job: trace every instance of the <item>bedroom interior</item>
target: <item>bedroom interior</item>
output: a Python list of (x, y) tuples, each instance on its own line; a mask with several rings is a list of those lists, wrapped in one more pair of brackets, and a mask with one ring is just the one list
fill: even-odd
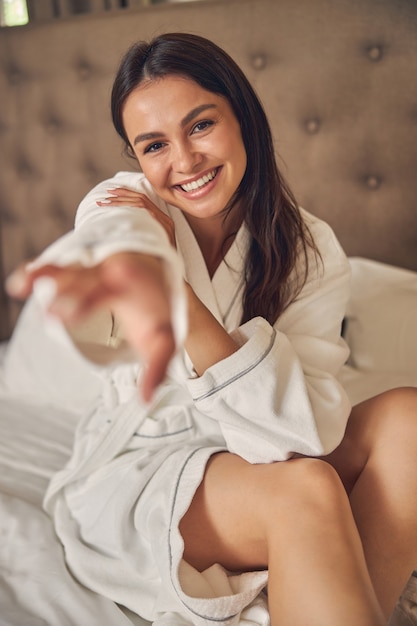
[[(0, 548), (0, 626), (60, 626), (145, 624), (136, 617), (113, 607), (75, 583), (66, 571), (60, 549), (41, 507), (42, 494), (52, 473), (64, 463), (70, 451), (74, 423), (49, 413), (36, 424), (31, 419), (31, 407), (56, 403), (54, 393), (65, 386), (65, 372), (58, 360), (54, 371), (36, 371), (36, 356), (42, 348), (42, 337), (29, 337), (20, 305), (5, 295), (4, 280), (21, 262), (35, 257), (50, 243), (72, 228), (76, 207), (90, 187), (118, 171), (136, 169), (133, 161), (126, 157), (111, 124), (109, 98), (112, 80), (119, 61), (129, 44), (161, 32), (186, 31), (207, 36), (229, 52), (245, 72), (263, 102), (273, 130), (280, 165), (301, 206), (331, 224), (351, 261), (353, 273), (352, 296), (346, 316), (346, 338), (352, 353), (342, 375), (353, 403), (397, 385), (417, 386), (417, 83), (417, 10), (416, 0), (199, 0), (143, 2), (107, 0), (44, 2), (28, 2), (29, 24), (0, 29), (0, 331), (2, 368), (0, 374), (0, 531), (7, 542)], [(411, 577), (390, 626), (417, 626), (417, 576)], [(33, 398), (34, 378), (39, 396)]]

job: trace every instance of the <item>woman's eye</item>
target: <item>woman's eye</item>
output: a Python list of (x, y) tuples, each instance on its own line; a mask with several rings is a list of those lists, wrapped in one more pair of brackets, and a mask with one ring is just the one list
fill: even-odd
[(151, 144), (145, 148), (144, 153), (156, 152), (162, 148), (164, 144), (161, 142), (156, 142)]
[(205, 121), (198, 122), (193, 128), (193, 132), (201, 132), (205, 130), (214, 124), (214, 122), (210, 120), (203, 120)]

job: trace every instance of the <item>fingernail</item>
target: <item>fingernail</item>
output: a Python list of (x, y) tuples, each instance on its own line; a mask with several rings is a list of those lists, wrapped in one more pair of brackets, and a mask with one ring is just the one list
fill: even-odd
[(26, 272), (21, 269), (17, 269), (11, 274), (7, 278), (5, 282), (5, 288), (8, 294), (12, 296), (17, 296), (24, 292), (26, 288), (27, 284), (27, 279)]
[(104, 200), (97, 201), (97, 204), (110, 204), (111, 202), (111, 200), (104, 199)]

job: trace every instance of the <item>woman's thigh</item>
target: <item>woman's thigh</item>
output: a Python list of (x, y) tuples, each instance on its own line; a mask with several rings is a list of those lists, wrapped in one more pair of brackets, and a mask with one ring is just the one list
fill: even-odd
[(180, 531), (184, 540), (184, 559), (201, 571), (218, 562), (231, 571), (243, 570), (249, 571), (268, 567), (268, 552), (272, 534), (283, 543), (283, 553), (290, 537), (311, 526), (308, 519), (325, 519), (329, 523), (333, 511), (340, 511), (344, 507), (334, 503), (334, 497), (342, 499), (346, 497), (341, 481), (336, 472), (329, 464), (317, 459), (302, 458), (269, 464), (254, 465), (231, 453), (220, 453), (213, 456), (208, 463), (203, 481), (197, 490), (190, 506), (180, 523)]
[(378, 454), (381, 458), (385, 457), (387, 465), (394, 458), (398, 458), (409, 453), (413, 455), (417, 445), (417, 388), (406, 388), (395, 389), (382, 393), (353, 407), (342, 442), (333, 452), (322, 458), (335, 468), (349, 494), (371, 457)]

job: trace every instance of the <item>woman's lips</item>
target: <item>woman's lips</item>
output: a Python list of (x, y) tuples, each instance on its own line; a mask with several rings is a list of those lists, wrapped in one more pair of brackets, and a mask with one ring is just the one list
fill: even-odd
[(207, 191), (213, 186), (213, 182), (217, 176), (221, 168), (217, 167), (212, 169), (190, 181), (175, 185), (175, 188), (183, 194), (194, 197), (202, 195), (203, 193)]

